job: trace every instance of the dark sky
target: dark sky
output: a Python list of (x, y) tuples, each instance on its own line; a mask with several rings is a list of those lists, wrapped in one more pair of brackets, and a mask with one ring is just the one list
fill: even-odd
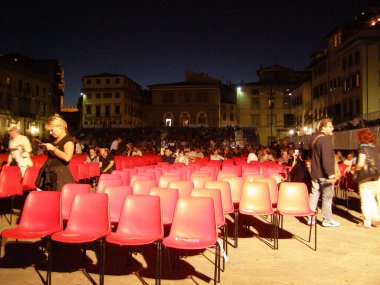
[(325, 35), (338, 25), (352, 19), (364, 6), (364, 0), (216, 0), (170, 0), (166, 1), (154, 0), (121, 1), (117, 0), (90, 1), (86, 0), (35, 0), (2, 1), (0, 8), (0, 53), (15, 52), (41, 59), (57, 58), (65, 71), (65, 105), (76, 105), (81, 86), (81, 78), (86, 75), (106, 72), (123, 74), (145, 87), (150, 84), (156, 84), (183, 81), (186, 69), (206, 73), (223, 81), (239, 82), (243, 80), (247, 82), (257, 80), (256, 72), (260, 65), (268, 66), (278, 64), (301, 71), (310, 63), (310, 54), (325, 47)]

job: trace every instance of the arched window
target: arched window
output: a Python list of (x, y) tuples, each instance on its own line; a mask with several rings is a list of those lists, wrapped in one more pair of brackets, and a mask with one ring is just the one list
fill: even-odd
[(189, 126), (190, 122), (190, 114), (187, 112), (182, 112), (180, 115), (180, 125), (183, 126)]
[(207, 123), (207, 114), (204, 112), (198, 112), (197, 117), (197, 124), (206, 125)]
[(174, 117), (173, 113), (169, 112), (165, 112), (167, 113), (164, 113), (163, 118), (163, 122), (164, 126), (169, 126), (167, 127), (173, 126), (174, 122)]

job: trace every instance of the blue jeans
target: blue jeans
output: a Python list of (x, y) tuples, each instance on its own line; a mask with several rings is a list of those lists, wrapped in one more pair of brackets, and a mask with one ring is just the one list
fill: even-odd
[(334, 194), (334, 184), (330, 183), (326, 183), (326, 179), (322, 178), (316, 180), (312, 180), (312, 187), (311, 192), (309, 195), (309, 205), (311, 209), (311, 210), (316, 211), (320, 194), (322, 191), (322, 210), (323, 220), (322, 222), (326, 221), (327, 222), (331, 220), (332, 218), (332, 201)]

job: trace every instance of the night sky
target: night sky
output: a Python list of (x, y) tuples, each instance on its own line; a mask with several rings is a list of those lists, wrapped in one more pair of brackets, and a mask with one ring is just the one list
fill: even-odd
[(265, 67), (276, 64), (302, 71), (310, 62), (310, 55), (326, 46), (324, 37), (336, 26), (352, 19), (365, 5), (365, 1), (355, 0), (216, 0), (188, 0), (165, 1), (155, 0), (149, 1), (143, 0), (129, 1), (48, 0), (42, 1), (2, 1), (0, 8), (0, 53), (15, 52), (40, 59), (57, 58), (65, 71), (65, 105), (76, 105), (80, 92), (82, 76), (106, 72), (126, 75), (146, 89), (146, 85), (183, 81), (186, 69), (206, 73), (223, 81), (239, 82), (243, 80), (248, 83), (257, 80), (256, 72), (262, 63)]

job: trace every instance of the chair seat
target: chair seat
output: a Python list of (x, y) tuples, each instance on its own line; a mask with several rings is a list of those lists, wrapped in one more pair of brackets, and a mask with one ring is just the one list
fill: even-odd
[(159, 236), (151, 236), (149, 237), (145, 236), (129, 235), (124, 233), (120, 234), (116, 233), (111, 233), (110, 235), (106, 237), (106, 242), (122, 245), (142, 245), (154, 243), (156, 241), (162, 237)]
[[(90, 242), (95, 241), (100, 238), (99, 234), (94, 235), (88, 234), (82, 234), (67, 232), (63, 231), (63, 232), (56, 233), (52, 235), (52, 240), (59, 242), (68, 243), (79, 243)], [(103, 235), (105, 236), (108, 234), (106, 233)]]
[(35, 239), (44, 237), (52, 234), (56, 232), (60, 231), (60, 227), (54, 230), (38, 231), (26, 231), (22, 228), (16, 227), (17, 228), (12, 228), (4, 230), (1, 234), (3, 237), (17, 239)]
[(204, 249), (215, 245), (215, 240), (208, 240), (210, 241), (204, 240), (199, 240), (198, 238), (186, 237), (169, 237), (171, 236), (164, 238), (163, 243), (165, 246), (173, 248), (182, 249), (193, 249), (195, 250), (200, 249)]
[(241, 209), (239, 209), (239, 211), (241, 214), (252, 215), (271, 215), (275, 213), (273, 210), (274, 209), (258, 210)]
[(315, 214), (314, 212), (310, 210), (311, 211), (299, 211), (301, 212), (294, 211), (296, 212), (292, 211), (288, 212), (289, 211), (278, 211), (279, 214), (283, 215), (296, 216), (294, 217), (301, 216), (310, 216)]

